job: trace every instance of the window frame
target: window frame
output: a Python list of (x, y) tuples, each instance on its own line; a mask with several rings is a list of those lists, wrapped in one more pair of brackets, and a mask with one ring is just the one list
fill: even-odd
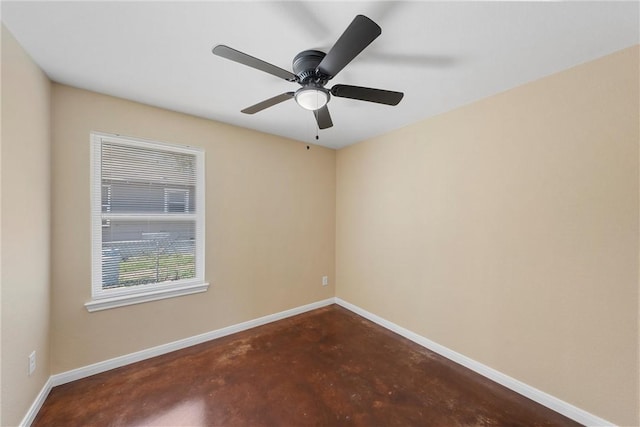
[[(205, 175), (204, 152), (201, 148), (167, 143), (98, 132), (90, 132), (91, 174), (90, 194), (91, 206), (91, 300), (84, 305), (91, 312), (123, 306), (207, 291), (209, 285), (205, 279)], [(166, 219), (169, 214), (173, 220), (179, 217), (195, 221), (195, 278), (147, 284), (121, 288), (103, 289), (102, 280), (102, 235), (104, 220), (120, 218), (149, 219)], [(101, 150), (103, 142), (135, 147), (189, 154), (195, 156), (196, 170), (195, 203), (195, 212), (152, 214), (118, 214), (102, 212), (102, 157)]]

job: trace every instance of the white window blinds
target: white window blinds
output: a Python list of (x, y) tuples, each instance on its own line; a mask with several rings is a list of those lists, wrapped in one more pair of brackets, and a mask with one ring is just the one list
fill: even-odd
[(129, 294), (152, 289), (162, 289), (204, 281), (203, 230), (204, 160), (201, 150), (113, 136), (93, 135), (92, 190), (93, 242), (93, 297), (98, 298)]

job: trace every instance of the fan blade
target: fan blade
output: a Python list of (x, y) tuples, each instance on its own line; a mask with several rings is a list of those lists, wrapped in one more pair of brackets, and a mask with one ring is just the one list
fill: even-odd
[(244, 109), (240, 112), (247, 114), (254, 114), (265, 109), (285, 101), (294, 98), (294, 92), (287, 92), (268, 99), (259, 103)]
[(317, 70), (330, 78), (336, 75), (364, 49), (375, 39), (381, 34), (381, 29), (375, 22), (363, 15), (357, 15), (317, 67)]
[(333, 125), (329, 111), (326, 105), (321, 108), (317, 110), (313, 111), (315, 117), (318, 124), (319, 129), (326, 129), (332, 127)]
[(212, 50), (213, 54), (242, 64), (270, 74), (288, 81), (296, 81), (297, 77), (295, 74), (276, 66), (224, 45), (217, 45)]
[(404, 95), (402, 92), (397, 92), (385, 90), (363, 87), (347, 85), (336, 85), (331, 88), (331, 94), (337, 97), (341, 97), (390, 105), (395, 106), (401, 101)]

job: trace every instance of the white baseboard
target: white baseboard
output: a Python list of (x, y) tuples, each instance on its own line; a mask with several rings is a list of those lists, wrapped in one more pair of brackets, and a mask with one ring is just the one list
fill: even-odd
[(336, 297), (335, 303), (377, 324), (402, 336), (471, 370), (528, 398), (583, 425), (597, 427), (604, 427), (615, 426), (615, 424), (603, 419), (511, 377), (428, 339), (352, 304)]
[(51, 390), (53, 386), (51, 376), (45, 383), (44, 385), (22, 420), (19, 425), (21, 427), (27, 427), (31, 425), (42, 406)]
[(220, 329), (176, 341), (107, 360), (51, 376), (50, 380), (54, 386), (63, 384), (140, 361), (222, 337), (289, 317), (333, 304), (334, 298), (324, 300), (269, 315)]
[(453, 361), (536, 402), (584, 425), (597, 427), (614, 426), (616, 425), (515, 379), (415, 333), (341, 299), (336, 297), (327, 299), (209, 332), (100, 362), (51, 376), (31, 406), (20, 425), (27, 427), (31, 425), (52, 387), (63, 384), (123, 366), (222, 337), (303, 313), (335, 303), (369, 320)]

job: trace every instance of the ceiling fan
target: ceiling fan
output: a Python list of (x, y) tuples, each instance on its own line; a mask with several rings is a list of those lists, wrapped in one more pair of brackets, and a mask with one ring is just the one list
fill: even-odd
[(327, 54), (318, 50), (306, 50), (296, 55), (293, 60), (293, 73), (249, 55), (224, 45), (216, 45), (211, 51), (216, 55), (268, 73), (288, 81), (297, 83), (302, 86), (294, 92), (287, 92), (268, 99), (242, 110), (242, 113), (253, 114), (290, 99), (294, 99), (302, 108), (313, 111), (319, 129), (326, 129), (334, 126), (327, 106), (332, 94), (334, 96), (395, 106), (400, 102), (404, 94), (399, 92), (349, 85), (334, 85), (330, 90), (324, 86), (374, 40), (381, 34), (381, 28), (367, 16), (357, 15)]

